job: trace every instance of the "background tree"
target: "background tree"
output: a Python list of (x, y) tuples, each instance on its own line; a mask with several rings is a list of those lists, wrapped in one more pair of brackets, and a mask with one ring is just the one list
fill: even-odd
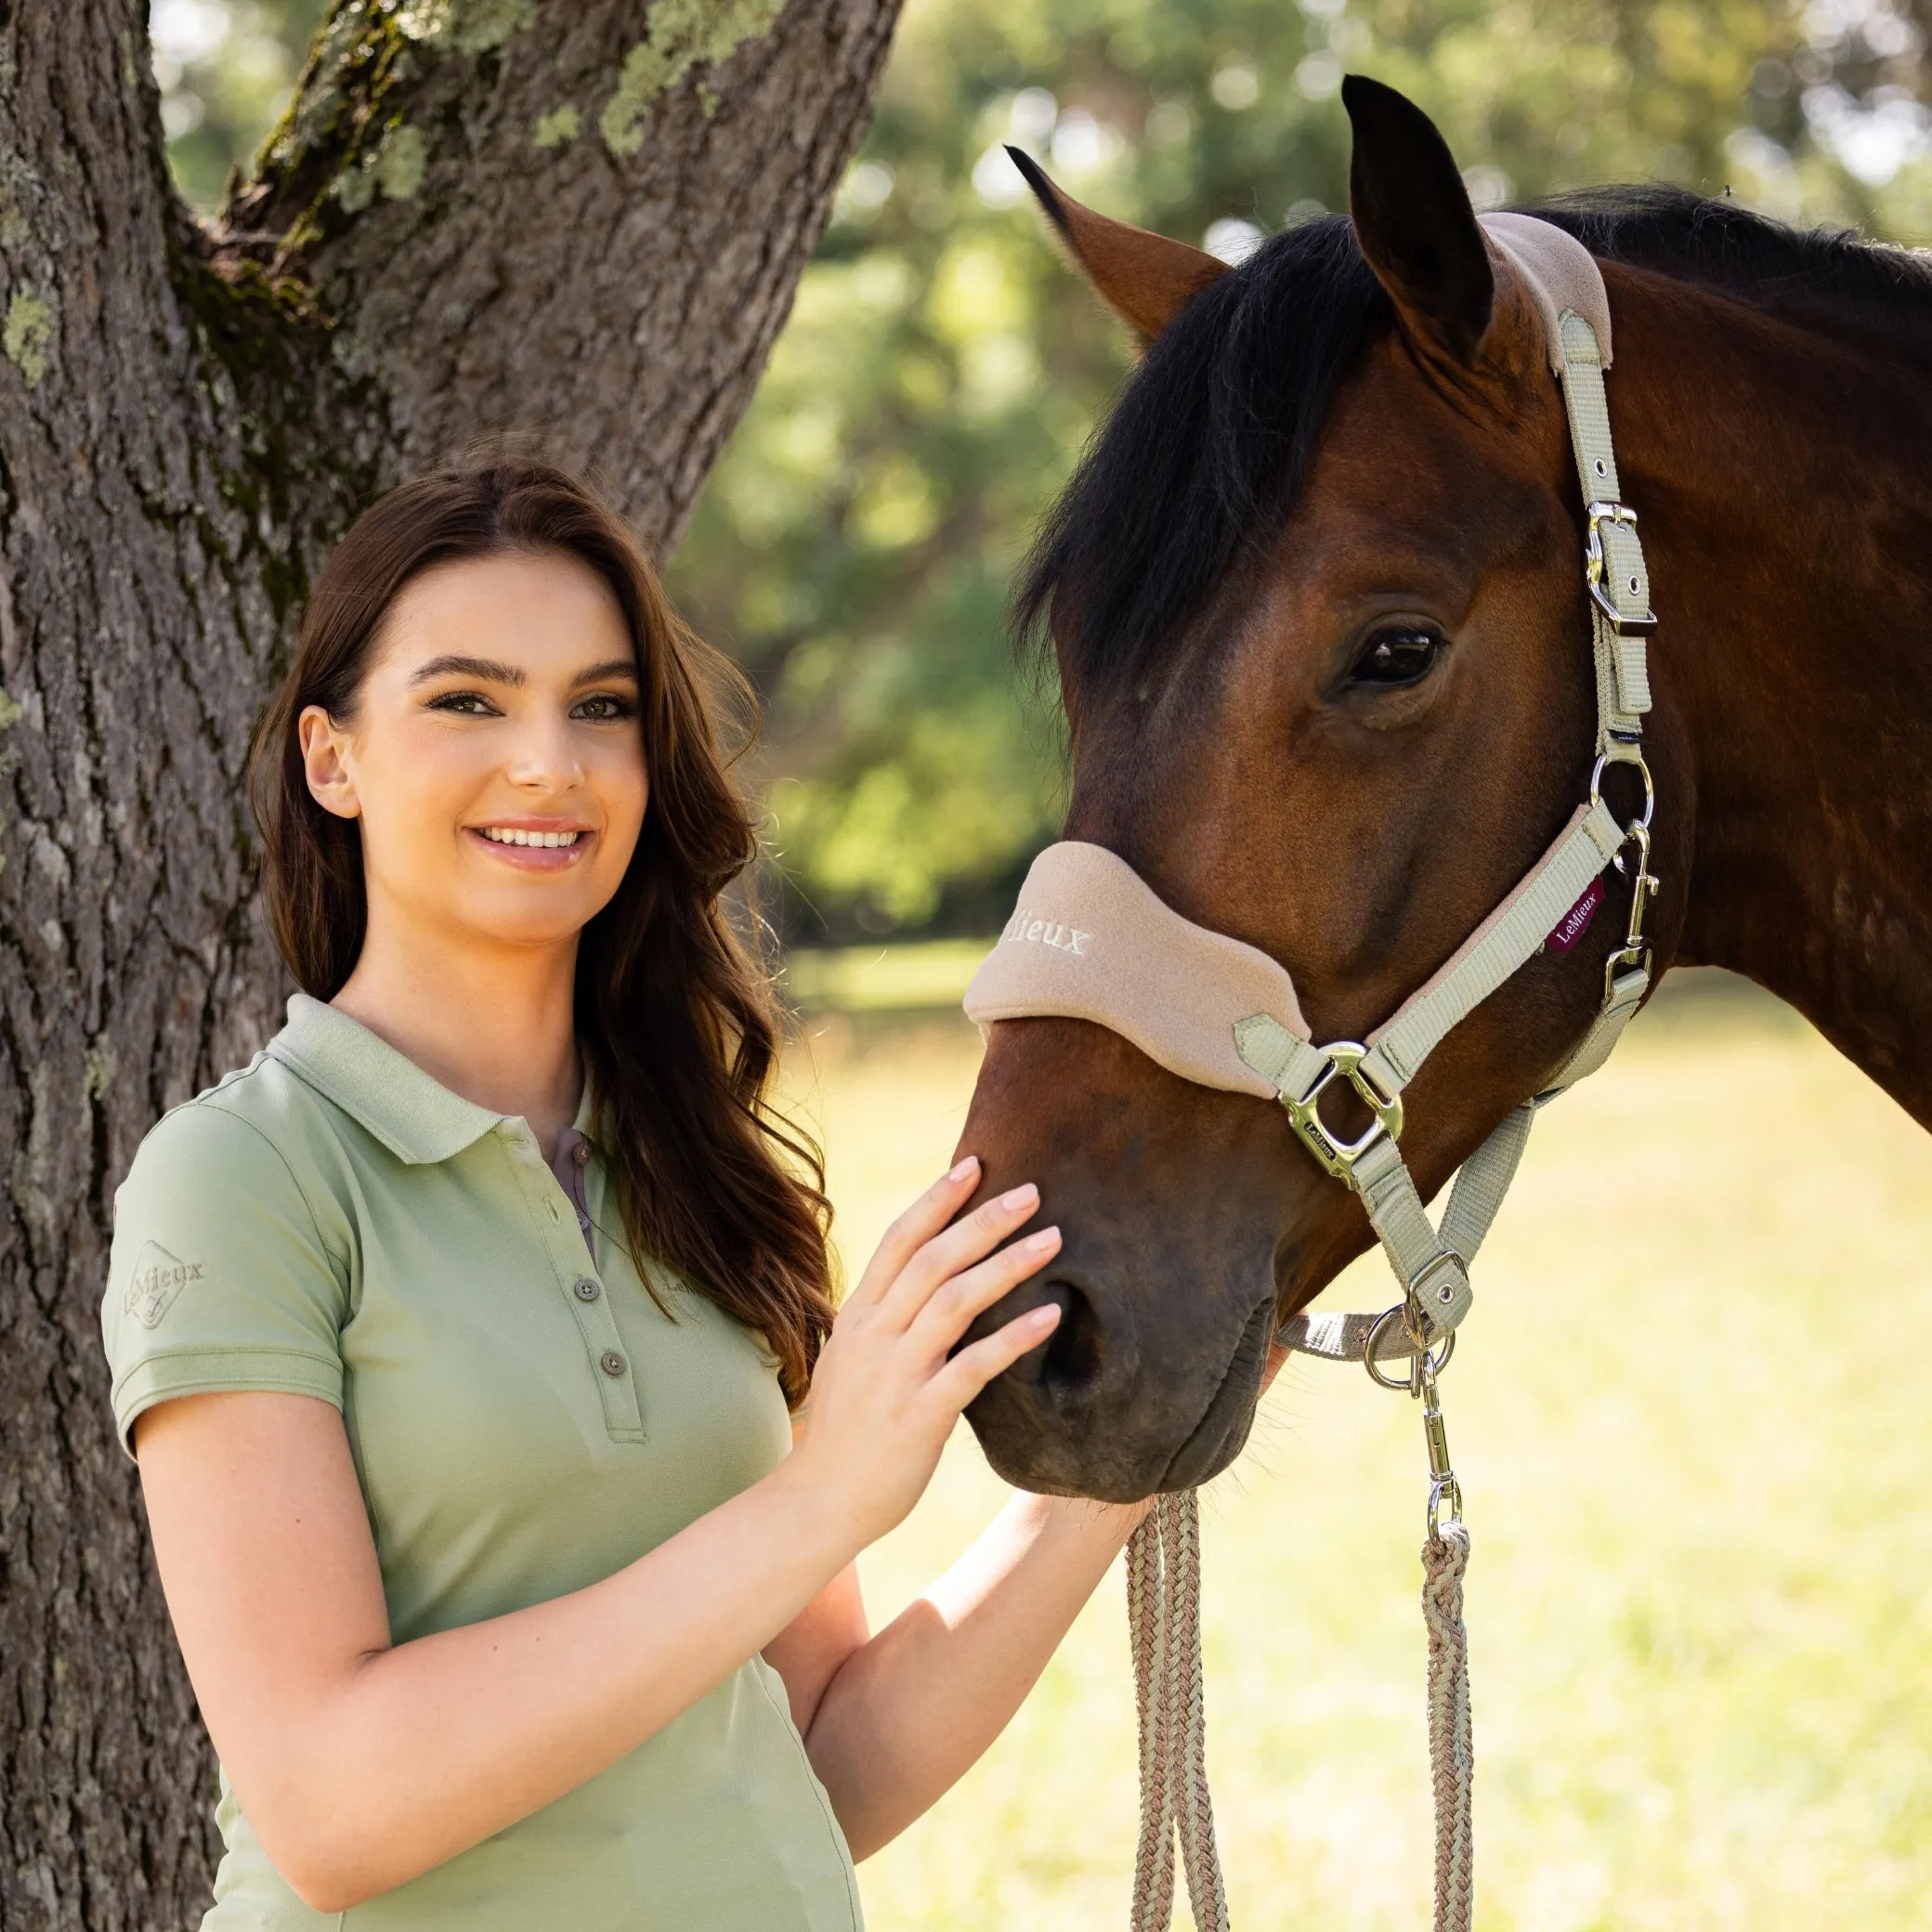
[[(374, 492), (481, 430), (539, 429), (566, 459), (595, 462), (642, 529), (668, 547), (764, 362), (867, 111), (897, 0), (335, 0), (257, 164), (202, 226), (171, 188), (143, 0), (0, 0), (0, 1138), (9, 1167), (0, 1218), (0, 1924), (14, 1931), (189, 1925), (207, 1902), (212, 1769), (139, 1538), (136, 1482), (111, 1438), (97, 1324), (113, 1185), (155, 1115), (244, 1059), (274, 1027), (282, 977), (252, 909), (255, 868), (242, 788), (247, 740), (322, 550)], [(215, 92), (186, 100), (193, 16), (213, 20), (210, 57), (242, 15), (271, 53), (302, 7), (164, 0), (178, 54), (163, 53), (178, 143), (252, 110)]]

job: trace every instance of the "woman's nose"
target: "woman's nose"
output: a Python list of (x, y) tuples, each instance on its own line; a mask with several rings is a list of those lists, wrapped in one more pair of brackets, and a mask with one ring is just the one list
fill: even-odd
[(533, 716), (519, 728), (508, 764), (508, 776), (516, 784), (548, 790), (565, 790), (583, 780), (584, 767), (567, 717), (550, 715)]

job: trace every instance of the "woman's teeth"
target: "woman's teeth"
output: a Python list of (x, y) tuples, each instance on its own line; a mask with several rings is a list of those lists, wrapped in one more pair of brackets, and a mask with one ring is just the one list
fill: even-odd
[(574, 845), (582, 835), (580, 831), (531, 831), (508, 828), (486, 827), (481, 829), (483, 836), (495, 842), (531, 847), (566, 847)]

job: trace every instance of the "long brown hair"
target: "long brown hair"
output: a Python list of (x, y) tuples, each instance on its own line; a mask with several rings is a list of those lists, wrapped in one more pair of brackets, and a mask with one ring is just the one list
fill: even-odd
[(251, 772), (253, 805), (267, 846), (269, 907), (277, 943), (304, 990), (326, 1001), (346, 982), (363, 945), (367, 916), (359, 829), (320, 807), (307, 787), (296, 724), (307, 705), (350, 721), (387, 612), (408, 581), (437, 564), (521, 551), (573, 555), (599, 574), (621, 609), (636, 654), (650, 803), (636, 849), (614, 898), (583, 930), (576, 972), (576, 1025), (595, 1103), (594, 1135), (614, 1181), (627, 1238), (762, 1336), (778, 1359), (786, 1398), (797, 1405), (832, 1319), (822, 1164), (816, 1147), (773, 1110), (768, 1093), (778, 1041), (765, 979), (735, 935), (720, 897), (756, 855), (756, 833), (726, 771), (705, 686), (751, 699), (743, 680), (680, 622), (638, 541), (586, 482), (551, 464), (521, 459), (437, 470), (390, 491), (356, 520), (325, 564), (307, 604), (295, 660), (257, 732)]

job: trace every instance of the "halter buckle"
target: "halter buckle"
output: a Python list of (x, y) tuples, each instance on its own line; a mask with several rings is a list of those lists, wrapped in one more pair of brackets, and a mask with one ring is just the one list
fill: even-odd
[[(1360, 1066), (1369, 1049), (1359, 1043), (1343, 1041), (1320, 1049), (1329, 1062), (1299, 1101), (1284, 1092), (1280, 1097), (1296, 1133), (1324, 1169), (1335, 1178), (1350, 1181), (1356, 1162), (1383, 1137), (1398, 1141), (1404, 1122), (1401, 1096), (1384, 1096)], [(1367, 1129), (1352, 1141), (1340, 1141), (1318, 1116), (1319, 1099), (1338, 1076), (1344, 1077), (1376, 1116)]]
[(1657, 628), (1655, 613), (1648, 608), (1634, 615), (1622, 610), (1608, 587), (1610, 565), (1605, 531), (1609, 526), (1622, 526), (1635, 532), (1638, 517), (1633, 508), (1617, 501), (1600, 500), (1588, 503), (1586, 512), (1587, 528), (1586, 582), (1589, 593), (1614, 633), (1620, 636), (1642, 635)]

